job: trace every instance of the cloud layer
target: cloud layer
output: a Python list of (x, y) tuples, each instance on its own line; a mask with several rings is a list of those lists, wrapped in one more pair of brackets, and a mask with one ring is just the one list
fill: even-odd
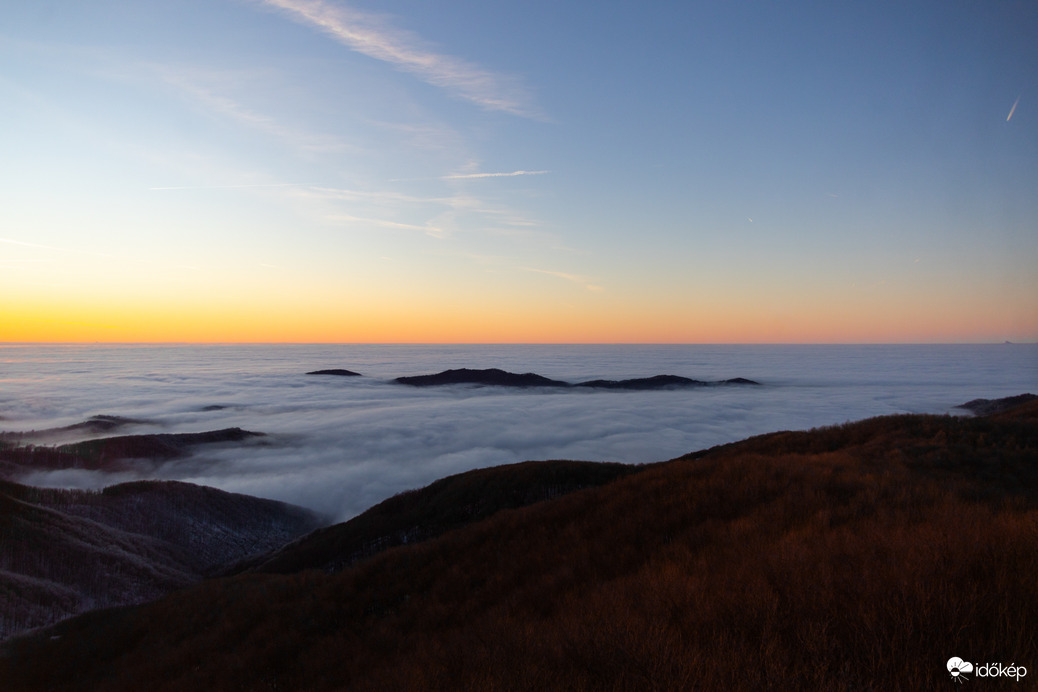
[[(151, 420), (124, 432), (197, 432), (235, 426), (269, 434), (260, 443), (201, 448), (196, 456), (165, 465), (149, 476), (187, 481), (302, 504), (342, 520), (390, 496), (464, 470), (532, 459), (562, 459), (649, 462), (775, 430), (802, 429), (897, 412), (946, 412), (953, 406), (978, 397), (991, 398), (1038, 390), (1032, 366), (1036, 346), (978, 347), (422, 347), (416, 346), (0, 347), (7, 371), (0, 399), (0, 430), (29, 430), (73, 424), (100, 413)], [(709, 380), (743, 376), (763, 382), (762, 387), (643, 392), (567, 390), (548, 392), (479, 387), (414, 388), (390, 383), (392, 377), (463, 367), (495, 367), (573, 381), (603, 378), (619, 379), (665, 373)], [(40, 485), (97, 487), (138, 477), (132, 474), (110, 475), (72, 470), (26, 479)], [(365, 374), (358, 378), (306, 376), (308, 370), (341, 366)]]

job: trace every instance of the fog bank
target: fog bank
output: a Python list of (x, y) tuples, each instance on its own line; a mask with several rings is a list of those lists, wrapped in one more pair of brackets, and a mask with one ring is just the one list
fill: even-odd
[[(29, 430), (73, 425), (99, 413), (147, 421), (122, 428), (117, 434), (202, 431), (236, 427), (268, 434), (260, 443), (201, 447), (194, 456), (164, 464), (147, 477), (181, 480), (296, 503), (345, 519), (393, 494), (472, 468), (536, 459), (651, 462), (778, 429), (803, 429), (901, 412), (949, 413), (956, 405), (977, 397), (991, 398), (1038, 390), (1038, 348), (1032, 345), (996, 346), (275, 346), (0, 346), (6, 359), (0, 396), (0, 430)], [(453, 367), (494, 367), (570, 381), (643, 377), (665, 373), (706, 380), (746, 377), (762, 383), (761, 387), (705, 388), (643, 392), (576, 389), (522, 390), (464, 385), (419, 389), (391, 382), (393, 377), (430, 373)], [(140, 477), (69, 470), (34, 474), (24, 482), (58, 487), (97, 487)], [(316, 377), (304, 373), (333, 366), (355, 370), (363, 377)]]

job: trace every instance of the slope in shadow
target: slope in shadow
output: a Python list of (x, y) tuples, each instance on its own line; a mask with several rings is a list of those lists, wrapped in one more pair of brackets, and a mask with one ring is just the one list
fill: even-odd
[(84, 610), (146, 601), (198, 581), (214, 568), (258, 552), (268, 552), (323, 523), (310, 511), (286, 504), (184, 483), (147, 481), (112, 486), (102, 491), (39, 489), (0, 480), (0, 639), (28, 628), (46, 625)]
[(224, 570), (222, 574), (233, 574), (245, 571), (280, 573), (289, 573), (312, 569), (335, 572), (394, 546), (417, 543), (486, 518), (502, 510), (518, 508), (557, 497), (584, 488), (599, 486), (636, 472), (646, 467), (615, 463), (563, 461), (541, 461), (512, 464), (475, 470), (443, 478), (423, 488), (402, 493), (388, 499), (346, 522), (319, 529), (267, 555), (260, 555)]

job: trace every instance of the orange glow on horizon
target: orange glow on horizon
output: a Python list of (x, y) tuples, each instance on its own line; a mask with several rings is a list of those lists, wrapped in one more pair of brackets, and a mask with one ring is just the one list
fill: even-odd
[(508, 305), (496, 309), (477, 304), (436, 307), (428, 304), (405, 307), (394, 305), (363, 309), (326, 306), (227, 305), (143, 307), (139, 305), (102, 306), (86, 304), (72, 306), (43, 303), (0, 311), (0, 342), (215, 343), (854, 343), (1034, 341), (1024, 324), (1014, 324), (1010, 316), (990, 314), (967, 325), (955, 311), (884, 310), (818, 305), (811, 312), (796, 306), (762, 306), (735, 303), (678, 310), (675, 306), (604, 305)]

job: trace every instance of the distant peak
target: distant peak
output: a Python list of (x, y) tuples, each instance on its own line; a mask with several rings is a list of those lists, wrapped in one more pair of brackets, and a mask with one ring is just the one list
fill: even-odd
[(398, 383), (414, 386), (431, 386), (455, 384), (475, 384), (487, 386), (525, 387), (569, 387), (569, 383), (550, 379), (534, 373), (515, 374), (497, 368), (483, 369), (475, 369), (461, 368), (446, 370), (436, 374), (404, 377), (398, 377), (394, 381)]

